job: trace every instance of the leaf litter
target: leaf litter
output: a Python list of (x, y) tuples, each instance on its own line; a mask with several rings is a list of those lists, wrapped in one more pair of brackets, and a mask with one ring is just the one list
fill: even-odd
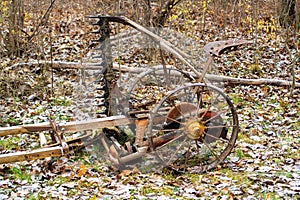
[[(295, 88), (291, 95), (289, 89), (270, 85), (252, 86), (225, 86), (224, 91), (233, 99), (238, 111), (241, 127), (241, 131), (235, 148), (224, 164), (215, 170), (204, 174), (173, 174), (169, 172), (143, 173), (136, 168), (119, 172), (105, 163), (95, 160), (91, 161), (89, 154), (72, 155), (68, 157), (56, 158), (10, 164), (0, 165), (0, 199), (98, 199), (241, 199), (298, 199), (300, 195), (300, 125), (299, 121), (300, 111), (300, 90)], [(25, 66), (15, 69), (8, 67), (19, 61), (3, 58), (1, 76), (13, 81), (21, 88), (11, 88), (12, 84), (7, 83), (1, 93), (1, 126), (7, 126), (48, 121), (49, 109), (55, 120), (64, 121), (71, 121), (74, 117), (71, 94), (76, 85), (77, 70), (56, 70), (54, 77), (55, 98), (47, 98), (52, 89), (51, 76), (43, 66)], [(265, 40), (268, 33), (261, 31), (255, 36), (257, 46), (250, 46), (238, 49), (224, 54), (214, 62), (220, 74), (236, 77), (251, 78), (273, 78), (290, 80), (290, 65), (297, 54), (296, 50), (287, 51), (285, 42), (281, 38), (273, 37), (269, 40)], [(53, 43), (54, 56), (56, 60), (71, 61), (81, 59), (87, 50), (82, 29), (77, 30), (69, 36), (63, 34), (68, 31), (67, 27), (68, 21), (63, 19), (56, 28), (62, 33), (58, 40)], [(210, 24), (210, 28), (207, 32), (199, 41), (204, 44), (208, 41), (233, 37), (248, 37), (252, 40), (250, 32), (242, 32), (232, 29), (219, 30), (214, 24)], [(38, 140), (35, 135), (25, 134), (13, 142), (9, 150), (1, 143), (1, 153), (5, 153), (34, 148), (40, 144), (27, 142)], [(299, 58), (295, 67), (296, 81), (300, 80)], [(13, 98), (3, 98), (9, 96), (7, 91), (15, 91)], [(39, 87), (36, 83), (43, 81), (43, 86)], [(1, 140), (10, 140), (10, 138), (1, 138)], [(195, 33), (195, 38), (200, 35)]]

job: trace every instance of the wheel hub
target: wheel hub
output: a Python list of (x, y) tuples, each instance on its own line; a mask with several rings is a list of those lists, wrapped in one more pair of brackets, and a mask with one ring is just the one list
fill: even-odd
[(202, 138), (204, 138), (205, 132), (205, 125), (198, 121), (194, 119), (193, 119), (189, 121), (188, 121), (185, 126), (186, 134), (190, 139), (194, 140), (198, 140)]

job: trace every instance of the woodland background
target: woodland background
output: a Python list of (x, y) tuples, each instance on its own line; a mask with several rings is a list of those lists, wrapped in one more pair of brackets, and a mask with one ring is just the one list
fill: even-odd
[[(299, 122), (300, 110), (300, 91), (296, 84), (300, 79), (300, 38), (299, 29), (300, 23), (299, 14), (300, 2), (296, 0), (157, 0), (98, 1), (60, 0), (37, 1), (27, 0), (1, 0), (0, 8), (0, 126), (8, 126), (46, 121), (48, 112), (53, 114), (55, 120), (68, 121), (73, 120), (71, 93), (76, 84), (76, 70), (54, 69), (50, 61), (77, 62), (85, 62), (90, 60), (89, 53), (96, 45), (92, 42), (97, 37), (90, 32), (94, 29), (87, 17), (95, 14), (124, 15), (145, 26), (160, 26), (174, 30), (198, 42), (199, 46), (204, 46), (207, 42), (235, 38), (251, 40), (252, 44), (224, 54), (214, 60), (218, 74), (240, 78), (264, 78), (291, 81), (291, 86), (285, 87), (270, 85), (235, 85), (225, 84), (224, 90), (233, 100), (238, 110), (241, 126), (241, 130), (236, 147), (232, 153), (226, 166), (206, 174), (186, 174), (178, 176), (163, 173), (143, 174), (136, 169), (115, 172), (103, 163), (90, 161), (90, 154), (85, 152), (65, 158), (57, 158), (53, 160), (41, 160), (0, 166), (0, 199), (47, 199), (51, 198), (64, 199), (109, 199), (113, 198), (160, 199), (197, 199), (300, 199), (300, 193), (300, 126)], [(25, 135), (18, 138), (1, 138), (0, 149), (3, 153), (26, 149), (31, 141), (35, 141), (36, 137)]]

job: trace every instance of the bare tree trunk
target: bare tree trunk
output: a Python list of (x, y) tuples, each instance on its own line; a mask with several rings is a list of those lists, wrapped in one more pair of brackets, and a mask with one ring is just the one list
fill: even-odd
[(13, 0), (9, 3), (11, 3), (9, 11), (9, 25), (8, 29), (9, 33), (4, 40), (5, 40), (6, 50), (7, 50), (7, 54), (13, 56), (20, 56), (21, 52), (20, 53), (21, 42), (22, 44), (21, 32), (24, 22), (24, 13), (23, 4), (22, 0)]
[(293, 26), (295, 26), (298, 30), (300, 21), (299, 16), (300, 12), (299, 14), (300, 3), (299, 0), (281, 0), (281, 6), (279, 12), (279, 17), (280, 25), (286, 28)]
[(300, 30), (300, 0), (295, 0), (296, 4), (295, 5), (295, 26), (296, 30)]
[(292, 95), (293, 91), (296, 86), (295, 87), (296, 81), (296, 77), (295, 70), (296, 62), (297, 58), (293, 59), (291, 56), (292, 54), (289, 47), (288, 42), (292, 37), (292, 39), (294, 44), (294, 48), (296, 48), (297, 52), (296, 56), (297, 55), (299, 55), (298, 39), (296, 35), (297, 35), (297, 32), (300, 28), (300, 12), (299, 14), (300, 6), (300, 1), (298, 0), (281, 0), (281, 3), (279, 19), (280, 25), (285, 28), (286, 28), (286, 38), (285, 36), (286, 43), (286, 47), (290, 53), (290, 58), (292, 61), (290, 68), (292, 83), (290, 87), (290, 94)]
[(147, 27), (150, 27), (151, 25), (151, 0), (143, 0), (144, 16), (144, 23), (145, 21), (144, 25)]

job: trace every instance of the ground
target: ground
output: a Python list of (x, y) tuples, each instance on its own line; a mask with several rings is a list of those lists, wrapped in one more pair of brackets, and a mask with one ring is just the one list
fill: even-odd
[[(150, 173), (146, 173), (137, 168), (118, 171), (102, 160), (93, 160), (90, 151), (84, 151), (64, 157), (0, 165), (0, 199), (163, 199), (300, 199), (300, 125), (299, 121), (300, 111), (300, 88), (283, 87), (271, 85), (235, 85), (224, 83), (223, 90), (232, 100), (237, 110), (240, 123), (240, 132), (234, 149), (224, 164), (213, 170), (206, 173), (188, 174), (190, 173), (179, 174), (160, 170)], [(216, 14), (212, 3), (209, 8), (200, 1), (196, 4), (179, 6), (170, 17), (170, 27), (202, 46), (209, 41), (237, 38), (250, 40), (254, 43), (226, 52), (214, 60), (214, 73), (239, 78), (265, 78), (285, 80), (293, 80), (291, 75), (294, 70), (296, 82), (300, 82), (299, 53), (295, 37), (286, 38), (285, 30), (281, 29), (276, 22), (274, 15), (267, 15), (262, 10), (255, 24), (250, 18), (234, 18), (240, 26), (233, 26), (220, 15)], [(48, 65), (13, 65), (19, 62), (31, 62), (34, 58), (30, 59), (19, 58), (11, 59), (3, 57), (1, 63), (1, 101), (0, 125), (6, 126), (47, 121), (49, 113), (55, 121), (72, 121), (76, 116), (76, 99), (71, 98), (74, 90), (78, 89), (78, 69), (60, 69), (50, 70)], [(90, 53), (91, 39), (86, 32), (92, 29), (89, 25), (71, 31), (63, 30), (62, 21), (69, 21), (66, 13), (56, 20), (57, 15), (53, 15), (52, 22), (61, 34), (52, 41), (54, 59), (62, 61), (91, 61)], [(39, 146), (36, 141), (37, 135), (24, 134), (19, 137), (2, 137), (0, 143), (0, 149), (2, 154)], [(142, 57), (130, 56), (125, 61), (132, 59), (134, 63), (145, 64)], [(82, 14), (76, 13), (77, 9), (71, 14), (79, 17), (76, 23), (81, 24)], [(244, 5), (247, 13), (253, 17), (251, 6)], [(51, 56), (47, 54), (44, 59), (49, 60)], [(49, 44), (49, 40), (44, 37), (44, 42)], [(204, 8), (199, 14), (198, 7)], [(178, 47), (183, 43), (177, 42)]]

